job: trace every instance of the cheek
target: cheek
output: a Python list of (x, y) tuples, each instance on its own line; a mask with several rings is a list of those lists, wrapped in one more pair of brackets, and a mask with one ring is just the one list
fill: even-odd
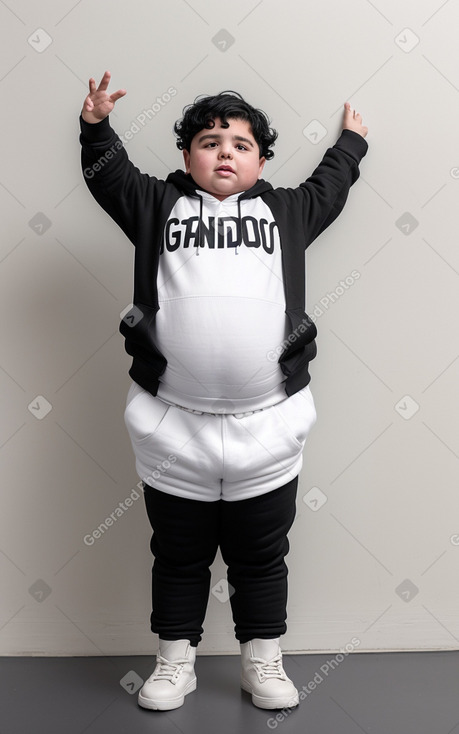
[(205, 161), (200, 155), (194, 157), (191, 166), (192, 170), (199, 174), (200, 173), (205, 170)]
[(251, 163), (251, 165), (246, 167), (246, 172), (247, 176), (251, 178), (258, 179), (258, 178), (260, 174), (260, 167), (258, 163), (258, 161), (255, 161)]

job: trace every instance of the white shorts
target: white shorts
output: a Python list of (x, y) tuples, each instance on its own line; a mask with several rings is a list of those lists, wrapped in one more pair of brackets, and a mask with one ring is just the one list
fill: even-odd
[(135, 455), (137, 473), (145, 483), (169, 494), (210, 502), (222, 499), (228, 501), (247, 499), (279, 488), (297, 476), (302, 468), (303, 458), (302, 452), (309, 432), (317, 418), (313, 397), (308, 386), (273, 406), (249, 413), (233, 414), (192, 412), (164, 401), (132, 382), (128, 393), (124, 417)]

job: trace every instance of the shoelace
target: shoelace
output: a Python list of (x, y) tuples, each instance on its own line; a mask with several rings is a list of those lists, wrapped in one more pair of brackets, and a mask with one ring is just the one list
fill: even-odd
[(168, 680), (172, 683), (175, 683), (185, 664), (191, 661), (187, 658), (177, 659), (172, 662), (157, 654), (157, 662), (155, 670), (149, 679), (150, 681), (159, 680)]
[(267, 661), (261, 658), (251, 657), (250, 659), (254, 666), (260, 681), (262, 681), (266, 678), (277, 678), (283, 680), (287, 680), (287, 676), (282, 666), (282, 654), (280, 653), (271, 660)]

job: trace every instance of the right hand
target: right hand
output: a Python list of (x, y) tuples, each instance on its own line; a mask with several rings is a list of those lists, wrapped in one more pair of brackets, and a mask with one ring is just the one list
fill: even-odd
[(350, 103), (346, 102), (344, 105), (343, 126), (343, 129), (348, 129), (355, 132), (359, 134), (365, 138), (368, 132), (368, 128), (362, 124), (362, 118), (361, 114), (352, 109)]
[(89, 78), (89, 88), (90, 92), (85, 99), (81, 113), (84, 120), (89, 123), (95, 123), (99, 122), (109, 115), (113, 109), (116, 101), (126, 94), (126, 90), (120, 89), (110, 95), (106, 92), (111, 76), (110, 71), (105, 71), (100, 83), (96, 90), (96, 83), (94, 78)]

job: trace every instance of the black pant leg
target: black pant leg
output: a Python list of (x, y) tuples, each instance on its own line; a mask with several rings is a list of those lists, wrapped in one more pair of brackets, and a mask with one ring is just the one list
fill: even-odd
[(219, 501), (209, 502), (188, 499), (163, 492), (146, 485), (144, 495), (148, 517), (153, 530), (150, 546), (154, 557), (152, 572), (152, 599), (151, 630), (167, 640), (189, 639), (192, 646), (196, 647), (202, 638), (203, 624), (208, 602), (211, 576), (210, 567), (214, 561), (218, 546), (218, 533)]
[(243, 643), (255, 638), (274, 639), (286, 632), (288, 586), (287, 581), (288, 569), (284, 559), (289, 550), (288, 532), (295, 519), (298, 476), (284, 486), (259, 496), (239, 501), (221, 501), (220, 546), (223, 559), (228, 567), (228, 583), (236, 590), (230, 596), (236, 639)]

